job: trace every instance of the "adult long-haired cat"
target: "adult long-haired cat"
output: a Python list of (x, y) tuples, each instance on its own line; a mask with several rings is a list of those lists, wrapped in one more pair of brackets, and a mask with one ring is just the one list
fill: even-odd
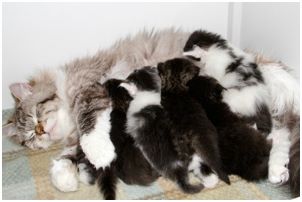
[[(159, 31), (143, 31), (133, 36), (119, 41), (107, 50), (102, 50), (92, 56), (77, 59), (55, 70), (45, 70), (38, 73), (30, 79), (28, 83), (15, 83), (10, 86), (11, 93), (16, 99), (15, 111), (8, 124), (3, 127), (3, 133), (11, 137), (19, 143), (34, 149), (42, 148), (47, 149), (47, 147), (56, 141), (64, 141), (65, 147), (61, 154), (54, 160), (51, 170), (51, 178), (55, 187), (62, 191), (74, 191), (78, 189), (78, 181), (79, 175), (76, 168), (69, 159), (65, 158), (65, 156), (75, 155), (77, 143), (80, 137), (87, 136), (94, 134), (99, 143), (103, 143), (106, 147), (102, 147), (98, 145), (88, 144), (82, 149), (86, 152), (96, 155), (94, 159), (89, 159), (91, 162), (98, 161), (99, 166), (104, 166), (109, 164), (115, 157), (114, 147), (109, 137), (110, 125), (104, 126), (99, 122), (100, 118), (104, 118), (109, 119), (110, 110), (106, 110), (110, 104), (110, 100), (103, 86), (99, 84), (100, 79), (120, 76), (124, 78), (134, 69), (147, 65), (154, 65), (162, 61), (182, 55), (182, 48), (190, 34), (180, 30), (168, 29)], [(96, 134), (104, 134), (103, 128), (107, 128), (107, 131), (103, 138), (98, 138)]]
[[(231, 44), (216, 34), (201, 30), (202, 31), (195, 31), (189, 38), (184, 48), (184, 54), (194, 60), (196, 64), (200, 66), (203, 74), (211, 76), (217, 79), (228, 90), (224, 92), (223, 99), (230, 107), (232, 111), (239, 114), (243, 117), (247, 117), (250, 120), (254, 120), (258, 129), (270, 135), (267, 137), (273, 140), (269, 165), (269, 180), (273, 183), (282, 184), (288, 180), (288, 170), (287, 165), (289, 161), (290, 139), (289, 124), (285, 121), (284, 117), (293, 116), (299, 116), (299, 92), (295, 92), (300, 87), (293, 77), (283, 68), (276, 63), (272, 65), (264, 64), (256, 60), (253, 55), (242, 51)], [(269, 114), (272, 113), (274, 120), (274, 126), (271, 132), (272, 121)], [(299, 170), (292, 167), (300, 167), (296, 162), (295, 165), (290, 167), (294, 170)], [(295, 184), (299, 183), (298, 177)], [(294, 172), (292, 176), (297, 176)], [(258, 66), (256, 62), (262, 65)]]
[[(63, 157), (66, 155), (74, 155), (76, 146), (78, 139), (78, 134), (83, 135), (87, 129), (92, 129), (96, 123), (97, 118), (108, 105), (109, 101), (102, 86), (98, 84), (100, 78), (116, 77), (125, 78), (130, 71), (134, 68), (149, 65), (154, 65), (165, 60), (180, 56), (190, 33), (172, 29), (157, 31), (147, 31), (141, 32), (131, 37), (120, 40), (108, 49), (99, 51), (95, 55), (76, 59), (56, 69), (59, 71), (47, 70), (41, 71), (33, 76), (27, 83), (15, 83), (10, 86), (11, 93), (16, 99), (15, 111), (8, 124), (3, 127), (3, 133), (11, 137), (21, 144), (22, 143), (32, 149), (43, 148), (47, 149), (49, 145), (56, 141), (62, 141), (66, 144), (64, 150), (54, 162), (51, 170), (53, 182), (58, 182), (55, 186), (62, 191), (75, 191), (78, 187), (78, 174), (71, 161)], [(284, 112), (292, 111), (293, 106), (298, 107), (299, 95), (294, 89), (298, 89), (299, 87), (283, 66), (275, 68), (279, 64), (275, 62), (268, 63), (262, 60), (256, 60), (256, 63), (261, 64), (263, 75), (269, 88), (273, 99), (269, 106), (279, 113), (280, 118), (284, 118)], [(53, 126), (48, 129), (52, 130), (47, 132), (46, 125)], [(287, 90), (279, 91), (280, 87), (284, 88)], [(61, 176), (70, 176), (62, 180)], [(294, 84), (289, 86), (290, 80)], [(92, 124), (85, 124), (85, 120)], [(298, 86), (297, 88), (292, 88), (292, 86)], [(49, 120), (49, 124), (44, 124)], [(53, 125), (50, 123), (57, 123)], [(276, 71), (277, 69), (281, 74)]]
[[(179, 82), (181, 77), (173, 77), (181, 72), (175, 71), (165, 64), (158, 65), (160, 78), (157, 74), (157, 68), (146, 67), (131, 74), (127, 79), (128, 83), (120, 84), (125, 87), (133, 97), (127, 113), (127, 130), (132, 136), (144, 155), (156, 170), (164, 176), (176, 182), (183, 191), (189, 193), (195, 193), (201, 190), (204, 185), (191, 185), (188, 181), (188, 175), (189, 169), (195, 170), (196, 169), (200, 170), (200, 166), (192, 167), (191, 165), (195, 155), (199, 156), (199, 163), (203, 162), (215, 171), (221, 179), (230, 184), (228, 177), (222, 170), (217, 142), (217, 137), (216, 130), (208, 120), (204, 112), (197, 102), (193, 103), (190, 98), (184, 91), (182, 83)], [(199, 70), (197, 66), (195, 69), (184, 69), (188, 73), (187, 79), (192, 78), (192, 76), (198, 74)], [(161, 104), (161, 94), (160, 96), (161, 87), (164, 91), (161, 93), (172, 92), (175, 94), (171, 97), (166, 94), (162, 94), (163, 100), (162, 99), (163, 107)], [(172, 115), (170, 109), (166, 110), (167, 105), (175, 105)], [(190, 104), (192, 110), (190, 111), (183, 109)], [(171, 115), (180, 117), (182, 118), (177, 120)], [(180, 103), (175, 103), (175, 99), (179, 99)], [(161, 86), (161, 79), (163, 82), (163, 86)]]
[(110, 134), (110, 138), (114, 145), (117, 157), (110, 165), (105, 168), (101, 168), (97, 170), (95, 168), (88, 160), (85, 154), (79, 146), (76, 157), (71, 156), (71, 160), (76, 163), (79, 167), (83, 168), (87, 171), (90, 183), (96, 180), (101, 192), (103, 193), (105, 199), (115, 199), (117, 178), (119, 178), (127, 184), (133, 184), (146, 186), (155, 181), (160, 175), (155, 171), (144, 157), (138, 147), (136, 147), (134, 140), (130, 135), (126, 133), (126, 113), (132, 98), (125, 89), (119, 86), (123, 80), (111, 79), (103, 83), (110, 97), (112, 104), (112, 111), (110, 115), (110, 121), (111, 127)]

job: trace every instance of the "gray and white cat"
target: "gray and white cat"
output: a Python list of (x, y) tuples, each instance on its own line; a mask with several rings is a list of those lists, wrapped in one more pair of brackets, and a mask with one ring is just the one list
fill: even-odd
[(77, 59), (55, 70), (45, 70), (31, 78), (28, 83), (17, 83), (10, 86), (11, 93), (16, 99), (15, 111), (11, 120), (3, 129), (3, 133), (11, 137), (19, 143), (27, 146), (32, 149), (46, 149), (53, 143), (59, 141), (63, 141), (65, 145), (64, 150), (54, 161), (50, 172), (53, 184), (60, 190), (65, 192), (78, 190), (78, 179), (85, 183), (89, 182), (89, 176), (85, 171), (85, 167), (79, 166), (79, 175), (75, 166), (68, 157), (76, 154), (76, 147), (79, 140), (81, 146), (89, 161), (97, 168), (104, 167), (114, 160), (116, 156), (114, 147), (110, 139), (109, 133), (110, 129), (110, 100), (103, 86), (99, 84), (100, 80), (104, 81), (112, 77), (125, 78), (134, 68), (149, 65), (154, 65), (160, 62), (182, 55), (182, 49), (189, 35), (189, 34), (179, 30), (168, 29), (157, 32), (150, 32), (144, 31), (120, 41), (107, 50), (100, 51), (93, 56)]
[[(109, 137), (110, 125), (106, 124), (110, 114), (110, 101), (102, 85), (98, 84), (100, 80), (104, 81), (109, 78), (126, 78), (133, 68), (147, 66), (153, 66), (159, 62), (181, 56), (186, 42), (191, 34), (178, 30), (168, 29), (157, 32), (141, 32), (134, 36), (120, 41), (108, 49), (99, 52), (93, 56), (77, 59), (59, 68), (55, 71), (51, 70), (42, 71), (30, 79), (28, 83), (17, 83), (10, 86), (11, 91), (16, 100), (15, 112), (9, 124), (3, 127), (3, 133), (7, 134), (18, 142), (32, 149), (42, 148), (46, 149), (53, 143), (57, 141), (63, 141), (66, 146), (57, 159), (53, 161), (53, 165), (51, 169), (52, 182), (60, 191), (75, 191), (78, 187), (78, 179), (87, 183), (89, 176), (84, 172), (85, 168), (79, 166), (79, 175), (75, 166), (66, 156), (75, 155), (75, 149), (79, 139), (81, 139), (81, 145), (90, 162), (97, 167), (103, 167), (115, 158), (114, 148)], [(273, 64), (261, 69), (264, 79), (269, 81), (264, 84), (268, 86), (270, 98), (269, 106), (272, 112), (276, 112), (281, 120), (285, 115), (287, 111), (299, 111), (299, 105), (295, 81), (282, 66), (277, 71)], [(285, 88), (284, 92), (279, 93), (274, 86), (281, 86)], [(279, 75), (286, 76), (287, 80), (281, 80)], [(255, 63), (263, 64), (263, 61), (256, 60)], [(222, 58), (218, 53), (215, 58)], [(279, 173), (279, 179), (284, 175)]]

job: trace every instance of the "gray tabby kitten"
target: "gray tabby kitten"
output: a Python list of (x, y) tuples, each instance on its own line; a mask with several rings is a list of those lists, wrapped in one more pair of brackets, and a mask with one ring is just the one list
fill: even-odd
[(120, 41), (107, 50), (99, 51), (96, 55), (75, 60), (55, 70), (45, 70), (30, 79), (28, 83), (17, 83), (10, 86), (11, 91), (16, 100), (15, 111), (11, 120), (3, 129), (3, 133), (7, 134), (19, 143), (34, 149), (47, 149), (53, 142), (63, 141), (65, 147), (61, 154), (53, 162), (51, 171), (52, 184), (63, 192), (74, 191), (78, 189), (78, 179), (85, 183), (90, 181), (89, 176), (85, 171), (85, 165), (79, 165), (79, 173), (68, 157), (75, 155), (77, 143), (80, 139), (80, 144), (89, 161), (97, 168), (108, 166), (116, 156), (109, 134), (110, 128), (110, 119), (111, 105), (110, 100), (104, 88), (99, 82), (111, 78), (125, 78), (133, 69), (149, 65), (153, 65), (172, 58), (181, 56), (183, 47), (189, 34), (178, 30), (168, 29), (157, 32), (150, 32), (144, 31)]

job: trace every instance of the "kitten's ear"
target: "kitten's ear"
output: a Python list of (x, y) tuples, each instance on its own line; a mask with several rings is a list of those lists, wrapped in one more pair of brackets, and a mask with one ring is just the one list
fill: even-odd
[(102, 84), (105, 88), (109, 94), (109, 96), (112, 96), (112, 93), (115, 92), (116, 92), (117, 88), (118, 88), (120, 83), (121, 83), (121, 81), (116, 79), (110, 79), (106, 81), (106, 82)]
[(16, 136), (17, 135), (17, 131), (15, 126), (14, 123), (9, 123), (3, 126), (2, 127), (2, 135), (4, 135), (8, 137)]
[(157, 67), (158, 73), (162, 73), (163, 71), (164, 65), (165, 64), (161, 62), (159, 63), (158, 63)]
[(207, 51), (203, 49), (196, 45), (194, 45), (192, 50), (191, 50), (184, 52), (183, 53), (184, 56), (190, 57), (197, 60), (200, 60), (206, 56)]
[(9, 88), (12, 94), (18, 101), (22, 101), (28, 96), (32, 94), (32, 87), (27, 83), (14, 83), (10, 85)]
[(134, 94), (136, 94), (138, 89), (137, 88), (133, 83), (122, 83), (118, 86), (125, 88), (132, 97), (136, 95)]

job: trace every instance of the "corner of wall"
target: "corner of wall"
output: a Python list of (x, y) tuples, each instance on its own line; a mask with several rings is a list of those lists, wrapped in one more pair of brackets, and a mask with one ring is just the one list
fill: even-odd
[(242, 3), (238, 2), (231, 2), (229, 3), (228, 14), (228, 26), (227, 37), (230, 42), (236, 46), (240, 47), (241, 43), (241, 32), (242, 14)]

